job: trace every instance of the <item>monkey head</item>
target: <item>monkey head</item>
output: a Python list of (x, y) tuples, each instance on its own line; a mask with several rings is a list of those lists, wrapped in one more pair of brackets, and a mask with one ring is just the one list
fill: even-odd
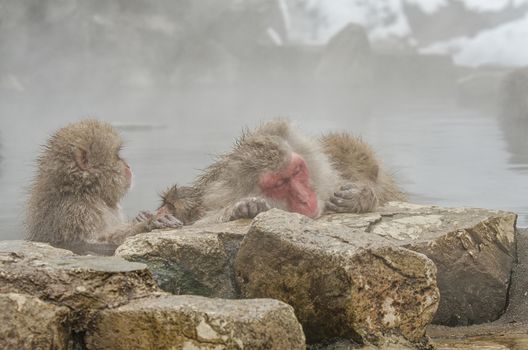
[(273, 131), (268, 133), (260, 129), (254, 134), (244, 135), (237, 143), (233, 151), (224, 159), (222, 167), (227, 173), (219, 177), (230, 183), (223, 183), (221, 187), (228, 185), (238, 198), (249, 196), (258, 196), (263, 197), (269, 202), (271, 206), (292, 212), (296, 212), (311, 217), (317, 217), (322, 213), (323, 207), (314, 185), (311, 167), (301, 152), (296, 152), (295, 142), (290, 142), (288, 135), (281, 134)]
[(318, 216), (320, 211), (319, 208), (317, 195), (312, 185), (308, 168), (304, 159), (297, 153), (291, 151), (288, 163), (280, 169), (273, 171), (269, 170), (262, 173), (259, 178), (258, 185), (265, 197), (285, 203), (286, 206), (289, 211), (296, 212), (313, 218)]
[[(45, 151), (38, 161), (40, 174), (46, 174), (42, 177), (51, 180), (50, 190), (56, 190), (63, 194), (90, 195), (96, 198), (102, 198), (109, 207), (115, 207), (131, 186), (132, 180), (132, 172), (128, 164), (121, 158), (120, 153), (122, 146), (122, 140), (115, 130), (109, 124), (95, 120), (86, 120), (66, 126), (56, 132), (45, 147)], [(47, 174), (52, 171), (55, 174)]]

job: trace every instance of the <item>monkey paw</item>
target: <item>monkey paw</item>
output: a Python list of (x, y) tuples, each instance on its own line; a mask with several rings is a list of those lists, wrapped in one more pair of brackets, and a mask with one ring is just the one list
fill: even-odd
[(134, 218), (134, 222), (137, 223), (146, 222), (150, 220), (154, 217), (154, 214), (151, 213), (147, 211), (142, 211)]
[(326, 204), (326, 209), (338, 213), (364, 213), (373, 210), (377, 204), (377, 199), (375, 194), (370, 187), (362, 184), (349, 183), (340, 187), (329, 200)]
[(254, 218), (258, 214), (265, 211), (271, 209), (270, 205), (265, 199), (257, 197), (250, 197), (241, 200), (235, 204), (232, 210), (231, 214), (229, 218), (230, 221), (239, 219), (250, 218)]
[(157, 218), (152, 217), (149, 225), (151, 230), (156, 229), (175, 228), (179, 228), (183, 226), (183, 223), (178, 219), (174, 216), (170, 214), (166, 214), (161, 216), (155, 217)]

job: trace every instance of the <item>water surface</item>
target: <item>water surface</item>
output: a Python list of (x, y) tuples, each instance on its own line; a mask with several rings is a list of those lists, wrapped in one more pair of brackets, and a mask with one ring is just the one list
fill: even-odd
[(360, 107), (342, 94), (323, 94), (319, 91), (296, 93), (289, 91), (254, 91), (217, 88), (163, 93), (146, 90), (121, 91), (115, 95), (79, 92), (57, 94), (44, 91), (19, 92), (0, 95), (0, 239), (15, 239), (23, 237), (23, 207), (39, 148), (56, 128), (87, 116), (94, 116), (113, 123), (119, 128), (126, 141), (124, 155), (134, 169), (135, 185), (123, 202), (125, 213), (131, 218), (140, 210), (155, 209), (159, 201), (158, 193), (173, 183), (187, 184), (220, 152), (228, 151), (233, 141), (244, 127), (251, 127), (274, 117), (289, 117), (306, 133), (316, 136), (327, 131), (345, 131), (360, 135), (369, 142), (392, 171), (413, 202), (438, 205), (480, 207), (512, 211), (519, 214), (519, 226), (526, 226), (528, 222), (528, 151), (523, 143), (508, 141), (510, 135), (494, 114), (460, 107), (450, 101), (395, 102), (377, 101)]

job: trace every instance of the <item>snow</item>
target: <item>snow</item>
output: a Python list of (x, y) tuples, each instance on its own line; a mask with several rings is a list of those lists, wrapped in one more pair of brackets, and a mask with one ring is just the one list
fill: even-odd
[[(408, 39), (407, 42), (413, 42), (413, 36), (404, 9), (404, 4), (412, 4), (419, 7), (423, 12), (432, 15), (442, 7), (448, 5), (449, 1), (458, 1), (463, 3), (465, 7), (471, 11), (485, 15), (503, 10), (508, 6), (517, 7), (528, 4), (528, 0), (379, 0), (373, 1), (357, 0), (286, 0), (286, 3), (302, 2), (309, 12), (318, 14), (310, 20), (318, 22), (310, 24), (316, 29), (306, 30), (309, 25), (304, 21), (291, 21), (290, 38), (309, 44), (323, 44), (340, 30), (350, 23), (355, 23), (363, 26), (367, 29), (370, 39), (389, 39), (393, 37)], [(494, 64), (510, 66), (521, 66), (528, 65), (528, 14), (523, 18), (482, 31), (473, 37), (455, 37), (448, 40), (431, 44), (418, 48), (420, 52), (425, 54), (429, 53), (450, 54), (456, 63), (465, 65), (474, 66), (485, 64)], [(296, 17), (293, 11), (290, 16)], [(299, 23), (303, 25), (296, 28)], [(310, 36), (305, 35), (310, 31)]]
[(433, 44), (420, 50), (421, 53), (438, 53), (451, 54), (455, 62), (462, 65), (475, 66), (486, 64), (498, 64), (508, 66), (523, 66), (528, 65), (528, 14), (521, 19), (507, 23), (490, 30), (482, 31), (473, 38), (463, 37), (454, 38), (448, 41)]

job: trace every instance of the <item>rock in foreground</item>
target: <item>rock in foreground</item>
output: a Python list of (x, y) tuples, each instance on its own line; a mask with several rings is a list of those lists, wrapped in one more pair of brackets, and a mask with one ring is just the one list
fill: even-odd
[(242, 244), (236, 259), (235, 268), (242, 293), (247, 298), (267, 297), (281, 300), (293, 306), (310, 342), (340, 337), (377, 342), (386, 334), (399, 334), (414, 342), (421, 341), (425, 333), (425, 328), (432, 319), (438, 305), (439, 295), (435, 280), (436, 269), (432, 261), (423, 255), (403, 248), (395, 247), (387, 238), (354, 230), (342, 225), (314, 221), (302, 215), (289, 213), (274, 209), (259, 215), (254, 220)]
[(0, 294), (0, 309), (2, 310), (0, 318), (0, 349), (15, 349), (20, 350), (45, 349), (64, 350), (68, 349), (69, 335), (68, 319), (69, 317), (69, 308), (46, 303), (37, 298), (28, 295), (13, 293), (7, 293), (5, 294)]
[(124, 306), (102, 312), (98, 318), (93, 329), (88, 332), (86, 343), (88, 349), (200, 349), (305, 349), (304, 335), (291, 307), (279, 301), (270, 299), (248, 300), (232, 300), (212, 299), (195, 296), (165, 296), (157, 298), (149, 298), (132, 302)]
[(74, 327), (78, 329), (83, 329), (93, 315), (100, 309), (122, 305), (133, 299), (148, 296), (159, 291), (154, 280), (144, 264), (127, 262), (123, 259), (116, 257), (77, 256), (68, 251), (52, 247), (46, 244), (32, 242), (14, 241), (2, 241), (0, 245), (0, 293), (23, 293), (38, 297), (44, 301), (48, 301), (69, 307), (73, 313), (72, 318), (75, 322)]
[(241, 221), (203, 226), (191, 226), (176, 230), (152, 232), (131, 237), (122, 245), (117, 248), (116, 255), (131, 261), (146, 263), (153, 274), (160, 287), (164, 290), (174, 294), (192, 294), (212, 297), (231, 298), (237, 298), (233, 267), (233, 261), (242, 240), (248, 228), (248, 221)]
[(516, 257), (516, 244), (515, 229), (516, 215), (512, 213), (482, 209), (458, 208), (445, 208), (433, 206), (423, 206), (406, 203), (393, 202), (381, 208), (379, 213), (359, 215), (347, 214), (325, 216), (320, 221), (340, 223), (360, 232), (369, 232), (373, 235), (388, 239), (393, 246), (401, 246), (425, 254), (437, 265), (437, 280), (441, 295), (439, 308), (433, 322), (451, 326), (464, 325), (494, 321), (503, 313), (506, 305), (512, 267)]

